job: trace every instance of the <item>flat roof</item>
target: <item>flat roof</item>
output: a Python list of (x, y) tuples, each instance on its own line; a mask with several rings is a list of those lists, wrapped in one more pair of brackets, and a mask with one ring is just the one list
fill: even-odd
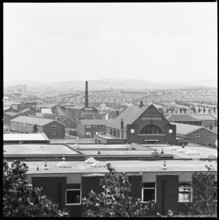
[[(171, 172), (190, 172), (203, 171), (207, 171), (205, 165), (209, 165), (209, 161), (191, 160), (186, 161), (180, 160), (170, 160), (166, 161), (166, 170), (162, 170), (163, 164), (163, 160), (159, 161), (159, 160), (150, 161), (130, 160), (126, 161), (125, 159), (120, 161), (111, 161), (101, 162), (101, 164), (105, 164), (109, 163), (119, 172), (162, 172), (166, 173)], [(100, 167), (96, 167), (86, 163), (83, 161), (66, 161), (72, 167), (68, 168), (60, 168), (56, 166), (61, 161), (47, 161), (47, 170), (45, 170), (43, 161), (37, 161), (39, 162), (31, 161), (25, 161), (25, 162), (29, 168), (27, 174), (57, 174), (78, 173), (85, 174), (96, 173), (94, 174), (100, 173), (104, 173), (108, 172), (107, 168), (102, 166)], [(216, 161), (213, 161), (212, 164), (217, 171), (217, 166)], [(40, 169), (37, 171), (37, 167)]]
[[(176, 156), (180, 158), (189, 159), (189, 158), (196, 159), (202, 159), (210, 157), (215, 157), (216, 160), (217, 156), (217, 150), (212, 148), (210, 148), (203, 146), (198, 146), (190, 144), (183, 148), (180, 146), (176, 146), (176, 149), (170, 149), (170, 147), (164, 147), (166, 148), (159, 147), (155, 147), (151, 146), (151, 148), (156, 150), (160, 153), (163, 148), (164, 154), (171, 154)], [(190, 154), (186, 154), (187, 151), (191, 151), (199, 153), (200, 154), (193, 154), (195, 155)], [(186, 151), (184, 152), (178, 152), (179, 148), (180, 150), (184, 149)]]
[(60, 155), (61, 158), (64, 155), (70, 155), (74, 154), (75, 155), (80, 153), (78, 153), (72, 149), (64, 145), (60, 145), (42, 144), (12, 144), (10, 145), (5, 145), (3, 146), (4, 150), (4, 155), (13, 155), (17, 156), (22, 155)]
[(32, 140), (30, 141), (34, 140), (39, 141), (49, 140), (47, 136), (46, 137), (45, 133), (26, 133), (28, 134), (20, 133), (8, 133), (3, 135), (3, 140), (6, 141), (27, 141)]

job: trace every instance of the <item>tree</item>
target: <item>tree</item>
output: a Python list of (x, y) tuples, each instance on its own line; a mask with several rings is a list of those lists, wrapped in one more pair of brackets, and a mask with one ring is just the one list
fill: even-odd
[(217, 187), (214, 185), (216, 184), (215, 179), (215, 169), (214, 171), (211, 167), (205, 166), (209, 170), (206, 172), (196, 172), (193, 177), (193, 181), (192, 185), (193, 191), (193, 202), (190, 208), (192, 214), (195, 215), (199, 215), (207, 217), (215, 217), (217, 213)]
[(37, 125), (35, 124), (33, 127), (34, 134), (35, 133), (39, 132), (37, 131), (39, 130)]
[(37, 188), (32, 189), (28, 186), (27, 177), (27, 172), (28, 168), (26, 164), (19, 161), (13, 161), (10, 167), (6, 160), (4, 160), (3, 163), (3, 216), (6, 217), (61, 217), (68, 216), (68, 212), (61, 212), (58, 208), (58, 206), (52, 203), (45, 195), (41, 196), (41, 189)]
[(135, 199), (130, 196), (131, 185), (126, 174), (122, 173), (117, 173), (115, 169), (109, 164), (107, 164), (107, 168), (109, 171), (100, 182), (103, 192), (98, 194), (92, 191), (89, 193), (88, 198), (83, 198), (82, 203), (86, 210), (83, 214), (84, 217), (133, 217), (144, 216), (147, 210), (152, 210), (154, 206), (153, 201), (144, 203), (138, 198)]

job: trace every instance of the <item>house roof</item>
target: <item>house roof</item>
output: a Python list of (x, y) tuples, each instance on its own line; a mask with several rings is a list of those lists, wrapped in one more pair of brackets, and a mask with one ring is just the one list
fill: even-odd
[(192, 117), (191, 115), (187, 115), (182, 114), (178, 115), (171, 115), (168, 119), (167, 117), (168, 121), (170, 121), (175, 122), (173, 121), (180, 122), (178, 121), (185, 122), (197, 122), (201, 120), (197, 120), (199, 119)]
[(11, 116), (15, 116), (19, 114), (18, 112), (6, 112), (3, 114)]
[[(30, 124), (35, 124), (41, 126), (42, 126), (46, 125), (55, 121), (55, 120), (48, 119), (42, 118), (33, 117), (25, 116), (21, 116), (17, 117), (11, 120), (11, 122), (18, 122)], [(62, 124), (63, 126), (63, 124), (57, 121), (55, 122)]]
[(124, 123), (124, 125), (135, 123), (133, 122), (138, 119), (146, 110), (154, 108), (152, 109), (156, 110), (162, 117), (162, 115), (156, 108), (153, 104), (149, 106), (143, 106), (141, 107), (134, 105), (128, 108), (122, 112), (119, 116), (114, 119), (111, 120), (109, 124), (110, 127), (120, 129), (121, 123), (121, 119), (123, 119)]
[(97, 119), (96, 121), (96, 119), (92, 120), (81, 119), (80, 122), (84, 125), (108, 125), (109, 122), (106, 120)]
[(202, 120), (216, 120), (214, 116), (211, 114), (194, 114), (191, 116), (201, 121)]
[(201, 126), (192, 125), (180, 123), (172, 123), (170, 124), (176, 125), (176, 133), (182, 135), (187, 135), (195, 131), (202, 129), (204, 129), (208, 131), (216, 134), (215, 132), (205, 128)]

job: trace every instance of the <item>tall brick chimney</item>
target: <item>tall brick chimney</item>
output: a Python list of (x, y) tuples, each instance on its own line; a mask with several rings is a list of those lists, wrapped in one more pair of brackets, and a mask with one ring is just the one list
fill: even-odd
[(89, 107), (88, 106), (88, 81), (84, 82), (86, 83), (85, 88), (85, 108)]

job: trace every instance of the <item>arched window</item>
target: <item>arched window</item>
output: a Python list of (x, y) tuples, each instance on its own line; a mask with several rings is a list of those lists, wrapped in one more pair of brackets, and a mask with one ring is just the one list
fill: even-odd
[(160, 127), (159, 127), (155, 125), (150, 124), (150, 125), (145, 126), (141, 131), (140, 134), (163, 134), (163, 133)]

